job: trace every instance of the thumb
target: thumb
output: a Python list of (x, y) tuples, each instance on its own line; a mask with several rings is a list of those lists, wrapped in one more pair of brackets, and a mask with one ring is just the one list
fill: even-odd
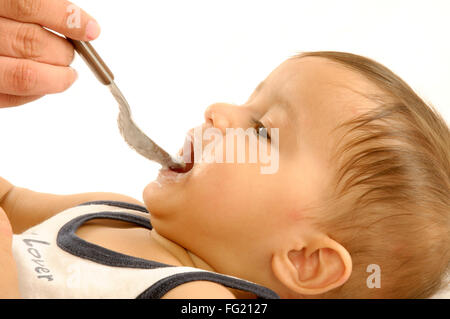
[(91, 41), (98, 37), (100, 33), (100, 28), (97, 22), (83, 10), (74, 4), (66, 0), (29, 0), (25, 1), (11, 0), (0, 1), (0, 16), (27, 23), (32, 23), (40, 25), (75, 40)]

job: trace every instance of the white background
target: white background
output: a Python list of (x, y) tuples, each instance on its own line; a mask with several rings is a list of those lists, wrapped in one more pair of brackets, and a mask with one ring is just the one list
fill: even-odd
[[(345, 51), (370, 57), (387, 66), (405, 80), (427, 101), (433, 103), (449, 123), (450, 119), (450, 41), (450, 1), (241, 1), (219, 1), (77, 0), (76, 4), (88, 11), (102, 25), (102, 35), (93, 44), (115, 75), (116, 81), (131, 105), (135, 121), (141, 129), (170, 152), (175, 153), (183, 144), (185, 131), (203, 122), (203, 113), (207, 106), (215, 102), (243, 103), (258, 83), (285, 59), (301, 51), (324, 50)], [(105, 191), (122, 193), (142, 200), (142, 189), (157, 176), (158, 165), (150, 162), (128, 148), (119, 133), (116, 123), (118, 108), (108, 89), (99, 83), (81, 59), (77, 57), (73, 64), (81, 77), (66, 93), (50, 96), (18, 108), (0, 109), (0, 175), (17, 185), (38, 191), (65, 194), (93, 191)]]

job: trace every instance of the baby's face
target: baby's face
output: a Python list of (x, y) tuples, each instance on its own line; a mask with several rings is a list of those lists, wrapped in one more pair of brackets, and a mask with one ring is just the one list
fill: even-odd
[[(144, 201), (152, 216), (152, 224), (160, 234), (178, 243), (209, 262), (217, 270), (239, 267), (235, 259), (252, 261), (257, 256), (266, 257), (270, 250), (284, 240), (286, 232), (299, 230), (291, 225), (304, 223), (304, 232), (308, 231), (309, 224), (304, 220), (307, 209), (319, 206), (328, 192), (333, 166), (329, 161), (332, 146), (336, 142), (331, 132), (336, 125), (356, 112), (352, 106), (357, 95), (341, 86), (363, 82), (357, 75), (334, 63), (322, 58), (309, 57), (288, 60), (275, 69), (242, 106), (219, 103), (210, 106), (205, 113), (205, 122), (200, 128), (216, 128), (226, 141), (227, 128), (266, 127), (270, 135), (272, 128), (278, 129), (278, 139), (258, 137), (259, 141), (268, 147), (270, 153), (277, 152), (278, 158), (271, 156), (271, 160), (278, 160), (272, 173), (262, 174), (262, 168), (270, 164), (260, 162), (250, 163), (247, 152), (245, 163), (232, 162), (214, 163), (197, 162), (187, 174), (170, 177), (166, 173), (160, 174), (158, 180), (149, 184), (144, 191)], [(203, 158), (207, 150), (205, 146), (211, 142), (203, 136)], [(235, 142), (234, 154), (241, 150)], [(224, 157), (227, 152), (226, 147), (222, 144)], [(229, 260), (230, 265), (223, 265), (224, 260)], [(246, 145), (245, 151), (249, 152), (250, 145)], [(255, 120), (262, 124), (255, 125)]]

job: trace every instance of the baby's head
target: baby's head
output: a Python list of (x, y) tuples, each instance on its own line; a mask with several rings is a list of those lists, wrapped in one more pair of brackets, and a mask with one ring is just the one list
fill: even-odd
[[(256, 127), (255, 134), (264, 133), (263, 127), (276, 134), (276, 138), (258, 136), (258, 147), (266, 146), (270, 154), (276, 153), (277, 168), (269, 174), (262, 174), (261, 152), (257, 162), (249, 161), (251, 135), (246, 136), (245, 162), (198, 161), (189, 172), (174, 177), (164, 173), (144, 190), (144, 200), (152, 216), (152, 224), (158, 233), (191, 251), (216, 271), (255, 282), (272, 289), (285, 298), (323, 297), (342, 298), (427, 298), (439, 289), (449, 265), (450, 159), (450, 131), (443, 119), (417, 96), (410, 87), (388, 69), (369, 59), (351, 54), (334, 52), (314, 52), (299, 55), (285, 61), (260, 84), (247, 102), (240, 106), (221, 103), (210, 106), (205, 113), (204, 130), (214, 128), (217, 134), (200, 136), (204, 146), (213, 141), (215, 154), (239, 151), (239, 142), (227, 149), (227, 129)], [(205, 158), (209, 147), (204, 147), (201, 154), (195, 154), (196, 159)]]

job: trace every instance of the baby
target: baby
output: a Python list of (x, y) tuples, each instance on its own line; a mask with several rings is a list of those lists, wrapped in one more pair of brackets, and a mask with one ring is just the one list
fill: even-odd
[[(161, 171), (157, 180), (149, 184), (143, 192), (144, 205), (137, 200), (116, 194), (95, 193), (66, 196), (42, 194), (14, 186), (0, 178), (0, 205), (9, 219), (13, 230), (12, 251), (16, 264), (18, 281), (9, 280), (9, 291), (19, 291), (21, 297), (133, 298), (429, 298), (445, 285), (450, 256), (450, 133), (445, 121), (419, 98), (407, 84), (385, 67), (365, 57), (339, 52), (309, 52), (290, 58), (273, 71), (256, 89), (244, 105), (214, 104), (205, 111), (205, 123), (197, 128), (205, 131), (213, 129), (225, 138), (232, 128), (252, 128), (260, 144), (276, 154), (277, 165), (268, 173), (262, 174), (263, 161), (249, 161), (251, 136), (246, 136), (245, 161), (206, 161), (206, 148), (200, 153), (192, 146), (196, 143), (208, 144), (208, 136), (190, 133), (183, 154), (186, 159), (196, 159), (186, 172)], [(231, 150), (215, 141), (215, 154)]]

